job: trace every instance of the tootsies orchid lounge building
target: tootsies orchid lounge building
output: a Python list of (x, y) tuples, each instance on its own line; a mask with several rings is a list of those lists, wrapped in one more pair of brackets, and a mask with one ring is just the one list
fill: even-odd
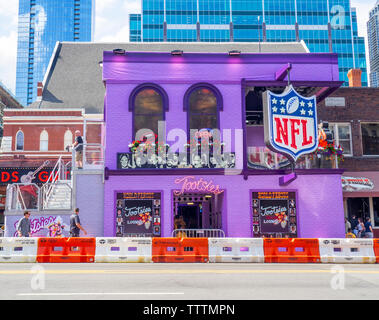
[[(192, 230), (207, 236), (207, 230), (216, 230), (228, 237), (345, 237), (341, 173), (334, 163), (328, 163), (311, 155), (301, 155), (293, 166), (286, 156), (267, 149), (265, 141), (265, 119), (268, 107), (275, 114), (317, 115), (316, 104), (340, 86), (337, 54), (283, 53), (278, 54), (233, 52), (218, 53), (154, 52), (127, 52), (117, 50), (103, 53), (103, 79), (106, 85), (105, 114), (106, 139), (105, 156), (104, 236), (175, 236), (178, 229)], [(317, 134), (299, 120), (295, 125), (284, 119), (278, 129), (282, 142), (295, 149), (317, 139)], [(293, 86), (292, 96), (298, 96), (289, 103), (286, 94), (289, 83)], [(268, 91), (277, 95), (268, 106), (264, 97)]]

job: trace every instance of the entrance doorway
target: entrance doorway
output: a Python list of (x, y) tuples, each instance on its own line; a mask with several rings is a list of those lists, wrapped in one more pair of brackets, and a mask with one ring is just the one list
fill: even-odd
[(348, 198), (347, 200), (348, 218), (351, 222), (352, 216), (356, 215), (356, 218), (362, 218), (363, 221), (367, 220), (366, 219), (366, 217), (370, 217), (370, 211), (369, 198)]
[(182, 229), (214, 229), (223, 230), (222, 217), (224, 193), (218, 195), (198, 193), (185, 193), (179, 196), (173, 195), (173, 230)]
[(200, 208), (201, 204), (185, 205), (187, 204), (179, 204), (178, 209), (178, 215), (183, 217), (184, 225), (185, 229), (202, 229), (202, 219), (201, 212)]

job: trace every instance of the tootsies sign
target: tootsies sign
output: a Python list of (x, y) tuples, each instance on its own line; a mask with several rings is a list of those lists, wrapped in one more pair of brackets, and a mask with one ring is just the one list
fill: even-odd
[[(30, 176), (34, 177), (31, 182), (37, 184), (43, 184), (47, 182), (51, 173), (54, 168), (45, 168), (37, 172), (35, 171), (39, 168), (27, 167), (25, 168), (0, 168), (0, 185), (4, 185), (16, 183), (22, 183), (24, 177)], [(66, 172), (67, 179), (70, 179), (70, 171)], [(35, 175), (32, 174), (35, 173)]]

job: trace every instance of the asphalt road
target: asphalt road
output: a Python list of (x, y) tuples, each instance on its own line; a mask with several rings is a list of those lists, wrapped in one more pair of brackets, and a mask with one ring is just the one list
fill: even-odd
[(226, 300), (299, 299), (303, 300), (316, 299), (326, 300), (333, 299), (379, 299), (379, 265), (278, 264), (0, 264), (0, 299), (25, 300), (33, 299), (44, 300), (60, 299), (91, 300), (121, 299), (126, 300)]

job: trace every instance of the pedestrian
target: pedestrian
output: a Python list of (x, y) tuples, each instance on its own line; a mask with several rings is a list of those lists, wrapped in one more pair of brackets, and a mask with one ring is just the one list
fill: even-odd
[(355, 234), (353, 233), (351, 228), (350, 227), (347, 231), (346, 236), (346, 238), (356, 238)]
[(29, 218), (30, 218), (30, 214), (28, 211), (24, 211), (24, 216), (19, 222), (17, 229), (19, 237), (31, 237), (31, 226)]
[(356, 228), (357, 228), (357, 232), (356, 234), (357, 238), (362, 238), (364, 236), (365, 230), (365, 229), (362, 218), (358, 218), (358, 224)]
[(352, 228), (351, 223), (347, 220), (349, 219), (345, 218), (345, 233), (348, 233), (348, 230)]
[(368, 238), (373, 238), (373, 231), (372, 227), (371, 220), (368, 216), (366, 219), (365, 228), (365, 237)]
[(79, 237), (80, 231), (81, 230), (83, 231), (86, 236), (87, 234), (87, 233), (85, 229), (81, 226), (79, 215), (79, 208), (76, 208), (74, 212), (70, 217), (70, 236), (73, 237)]
[(76, 166), (78, 169), (82, 169), (83, 167), (83, 140), (81, 136), (81, 132), (78, 130), (76, 130), (75, 133), (75, 142), (72, 146), (75, 150), (76, 154), (75, 156)]
[(353, 231), (354, 233), (354, 229), (355, 231), (358, 224), (358, 220), (356, 216), (357, 215), (352, 215), (352, 218), (350, 222), (351, 224), (351, 228)]

